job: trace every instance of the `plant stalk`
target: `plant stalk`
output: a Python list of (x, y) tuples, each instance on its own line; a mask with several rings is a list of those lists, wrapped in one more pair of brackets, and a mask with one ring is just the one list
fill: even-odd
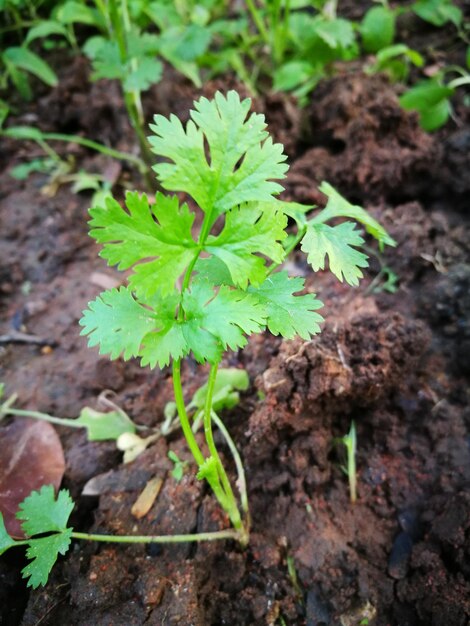
[(172, 535), (132, 535), (122, 536), (75, 532), (71, 532), (71, 537), (75, 539), (115, 543), (143, 543), (147, 544), (152, 543), (181, 543), (186, 542), (209, 541), (225, 539), (229, 539), (240, 540), (240, 533), (235, 530), (228, 529), (223, 531), (205, 532), (192, 534)]
[(228, 508), (227, 512), (234, 527), (238, 530), (242, 530), (243, 526), (235, 497), (229, 480), (219, 456), (213, 437), (212, 424), (212, 403), (214, 388), (217, 376), (218, 367), (218, 363), (211, 365), (208, 382), (207, 392), (204, 411), (204, 433), (211, 457), (215, 459), (218, 473), (226, 496)]

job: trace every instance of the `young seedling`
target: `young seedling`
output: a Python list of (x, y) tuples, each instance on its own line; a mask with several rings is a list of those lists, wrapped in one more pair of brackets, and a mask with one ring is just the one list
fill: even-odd
[[(91, 236), (103, 245), (101, 256), (121, 269), (131, 270), (128, 286), (106, 291), (90, 304), (80, 322), (91, 346), (99, 345), (100, 351), (113, 359), (139, 357), (143, 366), (162, 367), (172, 364), (175, 404), (185, 439), (198, 467), (197, 478), (207, 481), (234, 530), (172, 536), (117, 536), (77, 533), (66, 527), (71, 504), (67, 493), (61, 492), (56, 505), (49, 487), (34, 493), (22, 504), (23, 527), (29, 539), (15, 543), (4, 530), (0, 538), (4, 550), (19, 544), (29, 544), (28, 556), (35, 559), (24, 575), (39, 571), (30, 584), (43, 583), (58, 553), (66, 550), (71, 538), (118, 542), (170, 542), (235, 539), (245, 546), (248, 541), (250, 521), (243, 463), (234, 443), (215, 408), (219, 408), (217, 373), (225, 351), (245, 347), (249, 335), (267, 330), (288, 339), (298, 336), (306, 340), (320, 331), (321, 316), (316, 312), (323, 304), (312, 294), (304, 292), (304, 280), (278, 268), (288, 254), (300, 244), (315, 272), (324, 268), (327, 256), (330, 270), (341, 280), (357, 286), (368, 258), (359, 248), (365, 243), (354, 222), (359, 222), (381, 245), (396, 245), (379, 223), (360, 207), (351, 204), (326, 182), (319, 187), (329, 200), (323, 210), (281, 201), (275, 197), (283, 188), (275, 180), (284, 177), (287, 167), (281, 145), (270, 140), (262, 114), (249, 114), (250, 102), (232, 91), (225, 95), (218, 92), (212, 101), (202, 98), (197, 103), (185, 128), (177, 117), (155, 116), (150, 143), (159, 160), (154, 168), (163, 189), (188, 195), (193, 211), (175, 195), (157, 194), (152, 205), (146, 196), (133, 192), (126, 194), (126, 209), (113, 199), (91, 209)], [(209, 365), (208, 380), (190, 410), (202, 408), (204, 446), (196, 439), (185, 402), (182, 381), (182, 360), (191, 355), (197, 362)], [(215, 444), (212, 423), (218, 426), (235, 460), (240, 496), (240, 506)], [(42, 547), (50, 541), (49, 560), (41, 569)], [(201, 227), (193, 228), (197, 211), (202, 215)], [(62, 510), (58, 519), (48, 519), (56, 507)], [(289, 217), (292, 222), (289, 236), (286, 231)], [(54, 533), (46, 537), (35, 536), (48, 532)]]
[(170, 450), (168, 453), (168, 458), (173, 462), (174, 466), (172, 470), (171, 469), (171, 474), (176, 481), (176, 482), (180, 482), (183, 477), (185, 469), (188, 464), (187, 462), (180, 459), (175, 452)]
[[(197, 478), (206, 479), (244, 544), (247, 540), (247, 529), (213, 438), (212, 426), (217, 370), (225, 350), (243, 348), (250, 334), (269, 330), (288, 339), (298, 335), (305, 339), (320, 331), (321, 316), (316, 312), (322, 305), (312, 294), (296, 295), (304, 289), (303, 278), (290, 278), (286, 271), (276, 271), (290, 250), (300, 243), (315, 271), (324, 267), (328, 255), (331, 270), (338, 278), (356, 286), (368, 259), (358, 248), (364, 241), (351, 220), (332, 226), (324, 222), (335, 217), (350, 217), (360, 222), (382, 244), (395, 244), (383, 228), (361, 208), (350, 204), (326, 182), (320, 188), (330, 199), (325, 209), (308, 218), (311, 208), (284, 202), (274, 198), (283, 188), (273, 180), (283, 177), (287, 169), (281, 147), (268, 137), (263, 116), (255, 113), (249, 116), (250, 100), (241, 101), (234, 91), (225, 96), (218, 92), (212, 101), (200, 98), (185, 129), (177, 117), (156, 116), (149, 142), (161, 161), (154, 167), (163, 189), (187, 194), (202, 215), (202, 227), (194, 233), (195, 213), (176, 196), (157, 193), (153, 206), (145, 195), (127, 193), (125, 210), (113, 199), (91, 209), (91, 236), (104, 246), (100, 254), (112, 265), (133, 270), (127, 287), (106, 291), (90, 304), (80, 323), (91, 347), (99, 344), (101, 353), (116, 358), (140, 357), (142, 366), (163, 367), (172, 363), (175, 401), (183, 432), (199, 469)], [(206, 450), (202, 449), (194, 435), (184, 400), (181, 373), (182, 360), (191, 354), (198, 362), (210, 365), (203, 415)], [(286, 231), (289, 216), (297, 223), (297, 232), (288, 239)]]
[(349, 433), (343, 437), (335, 439), (335, 443), (343, 445), (345, 446), (347, 458), (347, 464), (341, 466), (342, 471), (347, 475), (349, 483), (350, 499), (351, 503), (355, 503), (357, 500), (357, 478), (356, 461), (357, 441), (356, 430), (354, 421), (352, 420)]

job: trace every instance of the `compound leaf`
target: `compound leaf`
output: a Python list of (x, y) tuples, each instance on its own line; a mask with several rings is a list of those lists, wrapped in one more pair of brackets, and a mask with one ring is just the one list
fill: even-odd
[(118, 269), (127, 269), (135, 264), (139, 263), (130, 279), (130, 284), (137, 293), (148, 297), (159, 291), (165, 296), (171, 293), (177, 280), (194, 256), (195, 243), (191, 233), (194, 216), (185, 203), (180, 207), (176, 196), (166, 196), (158, 192), (155, 204), (150, 206), (146, 194), (140, 195), (136, 192), (127, 192), (126, 197), (127, 212), (112, 198), (106, 198), (106, 207), (93, 207), (90, 211), (91, 236), (104, 245), (100, 255), (107, 260), (110, 265), (118, 265)]
[(234, 284), (246, 290), (248, 282), (259, 284), (264, 280), (266, 272), (264, 259), (254, 254), (260, 252), (271, 259), (276, 263), (281, 263), (285, 255), (284, 248), (279, 242), (285, 239), (287, 235), (284, 230), (287, 225), (287, 217), (281, 212), (274, 213), (263, 212), (255, 207), (245, 205), (239, 208), (233, 208), (226, 215), (225, 227), (218, 237), (210, 237), (205, 249), (220, 259), (227, 266)]
[(161, 327), (145, 336), (142, 341), (143, 346), (140, 352), (142, 359), (142, 365), (158, 366), (162, 367), (168, 364), (171, 358), (178, 359), (192, 352), (199, 362), (217, 362), (227, 347), (234, 350), (245, 345), (247, 341), (245, 335), (261, 331), (265, 325), (265, 310), (255, 297), (239, 290), (233, 290), (228, 287), (221, 287), (217, 295), (209, 284), (197, 283), (183, 294), (182, 303), (184, 317), (176, 319), (168, 315), (165, 320), (161, 319)]
[(29, 578), (27, 585), (36, 588), (40, 585), (46, 585), (49, 574), (56, 561), (59, 554), (64, 555), (68, 550), (70, 545), (72, 529), (67, 529), (63, 531), (49, 536), (36, 539), (30, 541), (26, 554), (31, 561), (22, 571), (23, 578)]
[(306, 340), (310, 339), (311, 335), (321, 332), (319, 325), (323, 320), (322, 316), (315, 311), (322, 307), (323, 303), (315, 298), (313, 294), (295, 296), (294, 293), (304, 290), (304, 279), (300, 277), (290, 278), (285, 270), (270, 275), (259, 287), (249, 287), (248, 292), (254, 294), (260, 302), (266, 306), (267, 316), (267, 327), (273, 335), (280, 335), (285, 338), (290, 339), (297, 335)]
[(328, 202), (326, 208), (310, 223), (323, 223), (329, 219), (335, 217), (348, 217), (356, 220), (364, 226), (367, 232), (377, 239), (381, 246), (386, 245), (395, 246), (396, 242), (392, 239), (384, 228), (360, 206), (352, 204), (337, 191), (328, 183), (323, 181), (318, 189), (328, 197)]
[[(185, 130), (179, 119), (173, 115), (168, 119), (160, 115), (154, 117), (155, 124), (150, 126), (155, 135), (149, 138), (153, 152), (171, 161), (157, 164), (154, 168), (164, 188), (169, 190), (186, 192), (191, 195), (204, 212), (211, 214), (212, 221), (220, 214), (242, 203), (252, 201), (268, 201), (283, 188), (272, 180), (283, 178), (288, 166), (284, 162), (286, 158), (280, 144), (273, 144), (266, 131), (264, 116), (254, 113), (247, 118), (251, 100), (246, 99), (241, 102), (237, 92), (231, 91), (225, 96), (218, 92), (212, 102), (203, 97), (197, 102)], [(206, 157), (205, 142), (208, 148), (208, 157)]]
[(83, 316), (79, 323), (83, 328), (80, 335), (89, 335), (89, 347), (100, 345), (100, 354), (109, 354), (111, 359), (116, 359), (122, 354), (125, 361), (138, 354), (143, 337), (156, 326), (155, 316), (152, 312), (136, 302), (129, 289), (123, 287), (112, 289), (104, 292), (95, 300), (89, 303), (88, 309), (83, 312)]
[(367, 256), (353, 247), (362, 245), (364, 241), (352, 222), (345, 222), (333, 227), (320, 223), (316, 224), (308, 223), (307, 231), (303, 239), (301, 248), (308, 256), (308, 262), (312, 265), (313, 271), (325, 268), (325, 256), (328, 256), (330, 270), (342, 283), (344, 278), (351, 285), (356, 286), (363, 275), (360, 268), (367, 266)]
[(61, 532), (66, 530), (68, 520), (74, 505), (69, 493), (67, 490), (60, 490), (56, 500), (53, 485), (43, 485), (39, 491), (34, 491), (21, 503), (16, 517), (22, 521), (22, 528), (26, 535), (31, 537), (35, 535), (50, 532)]

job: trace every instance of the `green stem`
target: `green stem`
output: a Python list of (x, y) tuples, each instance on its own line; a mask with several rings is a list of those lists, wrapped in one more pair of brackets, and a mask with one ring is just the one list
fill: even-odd
[(354, 420), (351, 424), (350, 431), (347, 437), (346, 448), (347, 446), (348, 466), (348, 475), (350, 491), (350, 499), (352, 503), (355, 503), (357, 499), (357, 486), (356, 463), (357, 440)]
[(186, 542), (209, 541), (225, 539), (229, 539), (240, 540), (240, 534), (235, 530), (228, 529), (228, 530), (190, 534), (174, 535), (151, 535), (121, 536), (74, 532), (71, 533), (71, 537), (75, 539), (115, 543), (143, 543), (147, 544), (152, 543), (181, 543)]
[(77, 424), (76, 420), (51, 416), (47, 414), (35, 411), (16, 409), (0, 407), (0, 415), (13, 415), (35, 419), (44, 421), (61, 426), (76, 428), (84, 428), (84, 424)]
[(245, 472), (241, 458), (237, 448), (233, 440), (224, 424), (217, 414), (212, 410), (212, 419), (223, 436), (231, 452), (237, 469), (238, 481), (238, 486), (240, 494), (242, 509), (247, 516), (249, 516), (249, 509), (247, 491), (247, 486)]
[(119, 151), (89, 139), (74, 135), (70, 135), (58, 133), (42, 133), (43, 138), (48, 141), (59, 141), (73, 143), (89, 148), (112, 158), (123, 160), (130, 162), (137, 166), (140, 172), (144, 173), (147, 169), (145, 162), (137, 156), (129, 153)]
[(253, 0), (246, 0), (247, 7), (256, 26), (266, 45), (270, 46), (270, 37), (261, 15)]
[[(199, 467), (204, 464), (205, 459), (198, 445), (191, 427), (188, 415), (185, 407), (181, 379), (181, 361), (178, 359), (173, 362), (173, 382), (175, 401), (183, 432), (191, 452)], [(230, 504), (226, 495), (220, 483), (219, 475), (215, 480), (207, 478), (209, 484), (222, 508), (228, 512), (230, 508)]]
[[(125, 104), (129, 119), (137, 137), (142, 159), (150, 170), (152, 162), (152, 156), (149, 145), (145, 136), (144, 127), (144, 122), (140, 97), (140, 92), (126, 91), (121, 80), (121, 86)], [(110, 37), (117, 42), (119, 50), (121, 62), (125, 66), (130, 60), (127, 49), (126, 36), (126, 27), (129, 28), (127, 21), (127, 6), (124, 0), (122, 0), (122, 20), (119, 14), (116, 0), (109, 0), (109, 14), (111, 26)], [(144, 177), (146, 184), (150, 190), (156, 190), (156, 181), (146, 167)]]
[(212, 404), (214, 388), (217, 376), (218, 366), (218, 362), (211, 365), (207, 386), (207, 391), (204, 410), (204, 433), (211, 457), (215, 459), (222, 486), (227, 498), (228, 507), (227, 512), (234, 527), (240, 530), (243, 528), (236, 500), (229, 480), (219, 456), (213, 437), (212, 424)]
[(448, 83), (447, 87), (454, 89), (458, 87), (470, 84), (470, 76), (467, 75), (453, 80)]
[(203, 464), (205, 460), (203, 455), (198, 445), (191, 428), (188, 415), (185, 406), (181, 380), (181, 361), (179, 359), (173, 361), (173, 382), (175, 401), (183, 432), (189, 447), (194, 458), (199, 466)]

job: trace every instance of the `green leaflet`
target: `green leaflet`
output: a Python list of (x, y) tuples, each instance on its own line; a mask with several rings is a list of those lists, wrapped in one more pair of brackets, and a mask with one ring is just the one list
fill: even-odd
[(310, 223), (323, 223), (332, 218), (337, 217), (346, 217), (354, 219), (363, 225), (368, 233), (378, 240), (380, 246), (386, 245), (395, 246), (396, 242), (391, 238), (383, 227), (360, 206), (352, 204), (338, 192), (328, 183), (323, 181), (318, 189), (328, 197), (328, 203), (324, 210), (319, 213)]
[(255, 206), (245, 204), (243, 207), (231, 209), (226, 215), (225, 227), (220, 235), (208, 239), (205, 249), (221, 260), (228, 267), (233, 283), (245, 290), (249, 281), (254, 284), (260, 284), (266, 276), (265, 263), (264, 259), (254, 254), (261, 252), (276, 263), (281, 263), (285, 255), (284, 249), (280, 243), (287, 236), (284, 230), (287, 225), (287, 218), (282, 212), (263, 212)]
[(323, 317), (315, 311), (322, 307), (323, 303), (315, 298), (313, 294), (297, 296), (292, 294), (304, 290), (304, 279), (299, 277), (290, 278), (285, 270), (270, 275), (259, 287), (249, 287), (248, 292), (256, 296), (259, 301), (266, 306), (267, 318), (267, 327), (273, 335), (280, 335), (285, 338), (290, 339), (297, 335), (306, 340), (310, 339), (311, 335), (321, 332), (319, 324), (323, 321)]
[(53, 531), (60, 532), (66, 529), (68, 520), (74, 505), (67, 490), (60, 490), (56, 501), (53, 485), (43, 485), (39, 491), (33, 491), (20, 505), (20, 509), (16, 516), (20, 520), (22, 520), (22, 528), (26, 535), (31, 536)]
[[(53, 485), (43, 485), (39, 491), (34, 491), (21, 503), (17, 518), (23, 520), (22, 528), (26, 535), (30, 536), (26, 553), (31, 562), (22, 570), (23, 578), (28, 578), (28, 586), (35, 588), (46, 583), (50, 572), (59, 554), (65, 554), (70, 547), (72, 529), (67, 527), (68, 521), (74, 505), (68, 490), (60, 490), (56, 500)], [(34, 538), (33, 535), (42, 535), (46, 533), (54, 533), (44, 537)]]
[[(241, 102), (237, 92), (231, 91), (225, 96), (218, 92), (212, 102), (203, 97), (197, 102), (185, 130), (179, 119), (173, 115), (168, 119), (160, 115), (155, 116), (151, 130), (155, 133), (149, 139), (154, 153), (171, 161), (166, 163), (158, 163), (154, 168), (163, 187), (168, 190), (185, 192), (192, 196), (203, 211), (210, 214), (212, 224), (218, 215), (245, 202), (254, 201), (268, 201), (283, 188), (272, 180), (283, 178), (288, 166), (284, 162), (286, 158), (280, 144), (274, 144), (268, 136), (263, 115), (253, 113), (247, 118), (250, 105), (249, 98)], [(209, 154), (206, 159), (204, 142), (206, 140)]]
[(40, 585), (45, 585), (51, 570), (55, 563), (59, 554), (64, 555), (68, 550), (70, 546), (72, 529), (65, 529), (63, 532), (54, 534), (47, 537), (38, 538), (31, 541), (25, 555), (32, 561), (22, 570), (23, 578), (29, 578), (27, 585), (36, 588)]
[(161, 329), (147, 334), (142, 340), (143, 346), (140, 352), (142, 359), (142, 365), (161, 366), (167, 365), (171, 358), (177, 359), (192, 353), (199, 362), (215, 362), (220, 360), (222, 352), (228, 348), (234, 350), (245, 345), (247, 341), (245, 335), (260, 331), (264, 328), (266, 318), (264, 306), (254, 297), (244, 292), (222, 286), (216, 295), (212, 287), (206, 284), (195, 284), (192, 289), (183, 293), (182, 304), (185, 318), (168, 320), (166, 325)]
[(90, 234), (97, 242), (105, 244), (100, 255), (107, 260), (109, 265), (118, 265), (118, 269), (126, 269), (137, 264), (130, 279), (131, 286), (137, 293), (147, 298), (159, 291), (164, 296), (171, 293), (177, 280), (194, 257), (196, 245), (191, 234), (194, 217), (185, 203), (180, 207), (176, 196), (166, 196), (157, 192), (155, 204), (150, 206), (146, 195), (135, 192), (127, 192), (126, 197), (127, 213), (113, 198), (107, 198), (105, 207), (93, 207), (90, 211), (91, 218), (90, 223), (91, 229)]
[(83, 328), (80, 335), (89, 335), (89, 347), (100, 345), (100, 354), (109, 354), (111, 359), (115, 359), (122, 355), (125, 360), (138, 355), (143, 337), (156, 326), (155, 315), (149, 310), (140, 305), (133, 297), (129, 289), (123, 287), (103, 292), (97, 299), (89, 303), (89, 308), (83, 312), (83, 316), (79, 323)]
[(154, 57), (159, 48), (159, 41), (157, 36), (147, 33), (142, 33), (134, 29), (127, 35), (126, 42), (127, 52), (125, 62), (123, 63), (117, 41), (110, 41), (98, 36), (91, 38), (84, 49), (92, 61), (94, 71), (92, 75), (92, 80), (107, 79), (117, 79), (121, 81), (125, 92), (138, 91), (144, 91), (160, 80), (163, 69), (162, 63)]
[(345, 222), (333, 227), (320, 223), (308, 223), (307, 231), (303, 239), (301, 248), (308, 256), (308, 262), (312, 265), (313, 271), (325, 268), (325, 256), (328, 256), (330, 271), (342, 282), (344, 278), (350, 285), (357, 286), (362, 275), (360, 268), (368, 266), (367, 256), (353, 247), (362, 245), (364, 241), (352, 222)]

